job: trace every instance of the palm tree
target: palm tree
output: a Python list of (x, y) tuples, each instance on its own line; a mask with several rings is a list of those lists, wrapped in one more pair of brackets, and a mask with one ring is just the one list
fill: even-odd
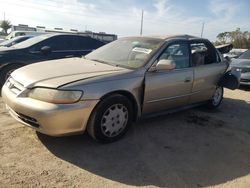
[(0, 28), (2, 28), (3, 32), (6, 34), (8, 34), (8, 29), (12, 28), (11, 27), (11, 22), (7, 20), (4, 20), (0, 22)]

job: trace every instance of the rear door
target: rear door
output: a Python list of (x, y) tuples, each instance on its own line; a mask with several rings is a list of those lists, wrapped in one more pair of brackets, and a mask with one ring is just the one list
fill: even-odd
[(216, 88), (221, 77), (222, 77), (226, 70), (228, 66), (227, 62), (222, 60), (214, 47), (211, 43), (206, 40), (196, 40), (196, 39), (190, 41), (191, 56), (192, 64), (194, 68), (194, 80), (192, 90), (192, 94), (190, 97), (190, 103), (194, 103), (203, 101), (207, 100), (211, 98)]
[(177, 67), (173, 70), (165, 71), (150, 71), (146, 72), (145, 79), (145, 89), (143, 109), (143, 114), (165, 110), (184, 105), (188, 104), (188, 100), (192, 90), (193, 80), (193, 69), (190, 63), (190, 58), (189, 47), (188, 42), (184, 41), (176, 41), (176, 42), (169, 44), (160, 56), (159, 56), (157, 61), (164, 59), (170, 59), (174, 61)]

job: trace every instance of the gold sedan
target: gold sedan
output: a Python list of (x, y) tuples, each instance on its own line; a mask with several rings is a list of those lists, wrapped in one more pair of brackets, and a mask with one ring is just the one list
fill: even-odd
[[(55, 136), (83, 133), (86, 129), (94, 139), (104, 142), (111, 142), (120, 138), (125, 134), (132, 122), (142, 117), (155, 113), (191, 107), (205, 102), (211, 109), (219, 106), (223, 98), (223, 86), (228, 84), (220, 82), (228, 68), (229, 64), (208, 40), (185, 35), (158, 37), (133, 37), (123, 38), (106, 45), (81, 58), (63, 59), (38, 63), (23, 67), (13, 72), (2, 88), (2, 97), (10, 114), (19, 121), (33, 128), (42, 133)], [(238, 82), (230, 88), (238, 88)]]

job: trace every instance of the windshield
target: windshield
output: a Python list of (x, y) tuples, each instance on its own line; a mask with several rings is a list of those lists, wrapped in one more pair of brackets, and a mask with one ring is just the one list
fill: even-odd
[(7, 40), (5, 41), (0, 44), (0, 46), (7, 46), (16, 40), (17, 40), (17, 38), (13, 38), (9, 40)]
[(84, 58), (96, 61), (97, 61), (115, 66), (119, 66), (133, 69), (138, 68), (143, 66), (148, 62), (146, 61), (150, 58), (154, 51), (160, 47), (164, 41), (164, 40), (160, 39), (150, 38), (145, 38), (135, 37), (133, 38), (123, 38), (108, 44), (94, 51), (86, 56)]
[(16, 43), (18, 43), (22, 41), (23, 39), (23, 41), (31, 37), (26, 36), (28, 37), (21, 36), (20, 37), (16, 37), (9, 40), (7, 40), (1, 43), (0, 46), (4, 46), (9, 47), (15, 44)]
[(37, 43), (42, 41), (50, 37), (52, 35), (39, 35), (41, 36), (37, 36), (29, 39), (17, 44), (13, 45), (14, 48), (26, 48), (30, 47), (35, 44), (37, 44)]
[(247, 50), (247, 51), (240, 55), (238, 59), (250, 59), (250, 50)]

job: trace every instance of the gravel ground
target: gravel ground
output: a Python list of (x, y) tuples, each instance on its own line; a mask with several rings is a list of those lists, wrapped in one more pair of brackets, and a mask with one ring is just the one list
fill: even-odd
[(22, 125), (11, 118), (4, 110), (2, 101), (0, 111), (0, 187), (117, 187), (137, 186), (156, 187), (229, 187), (250, 188), (250, 91), (245, 88), (234, 91), (226, 90), (224, 101), (220, 108), (214, 111), (209, 111), (201, 107), (163, 116), (142, 120), (134, 125), (125, 137), (116, 143), (108, 144), (100, 144), (95, 142), (87, 135), (56, 138), (50, 137), (37, 133), (33, 130)]

